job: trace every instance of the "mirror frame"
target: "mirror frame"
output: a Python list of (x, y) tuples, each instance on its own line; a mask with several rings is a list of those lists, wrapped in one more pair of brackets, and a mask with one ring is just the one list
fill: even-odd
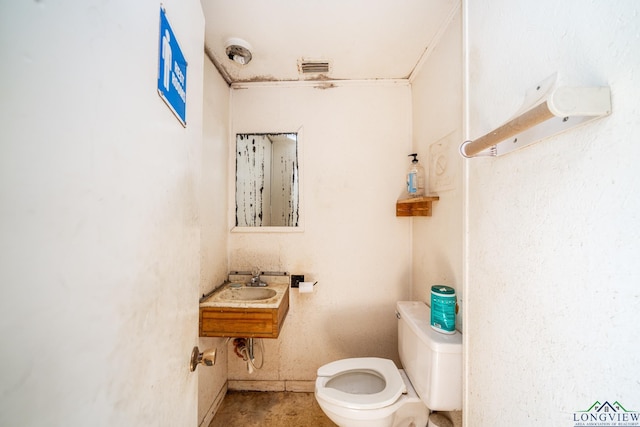
[[(304, 190), (303, 134), (303, 130), (300, 126), (296, 131), (291, 129), (283, 130), (256, 131), (234, 130), (230, 135), (230, 145), (228, 165), (228, 177), (229, 185), (228, 204), (229, 208), (228, 213), (228, 220), (231, 233), (297, 233), (304, 232)], [(238, 134), (286, 134), (293, 133), (297, 134), (298, 172), (298, 198), (299, 210), (298, 225), (290, 227), (284, 226), (263, 226), (257, 227), (235, 226), (236, 186), (236, 138)]]

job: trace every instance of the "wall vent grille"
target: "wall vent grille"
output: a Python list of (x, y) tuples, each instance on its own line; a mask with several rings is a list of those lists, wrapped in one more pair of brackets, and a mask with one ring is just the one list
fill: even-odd
[(302, 74), (311, 74), (328, 73), (330, 70), (330, 63), (327, 61), (312, 61), (304, 60), (300, 62), (299, 69)]

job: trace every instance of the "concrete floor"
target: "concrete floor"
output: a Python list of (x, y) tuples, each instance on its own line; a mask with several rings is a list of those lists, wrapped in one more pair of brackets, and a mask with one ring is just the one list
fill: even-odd
[(335, 423), (328, 419), (318, 404), (313, 393), (293, 392), (267, 392), (229, 391), (209, 426), (210, 427), (324, 427), (336, 427)]

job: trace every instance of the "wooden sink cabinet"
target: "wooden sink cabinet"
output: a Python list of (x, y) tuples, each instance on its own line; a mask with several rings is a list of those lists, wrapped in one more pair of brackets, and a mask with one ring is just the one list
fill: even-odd
[(288, 286), (276, 307), (261, 307), (261, 304), (244, 303), (243, 306), (205, 307), (201, 306), (199, 310), (199, 337), (229, 337), (278, 338), (289, 309), (289, 290)]

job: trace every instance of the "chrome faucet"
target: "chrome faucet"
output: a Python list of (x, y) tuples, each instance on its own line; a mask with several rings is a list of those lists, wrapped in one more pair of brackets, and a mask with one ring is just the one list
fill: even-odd
[(261, 272), (260, 270), (256, 268), (256, 269), (252, 270), (252, 276), (253, 276), (247, 286), (256, 287), (264, 287), (268, 286), (267, 283), (263, 282), (260, 277)]

